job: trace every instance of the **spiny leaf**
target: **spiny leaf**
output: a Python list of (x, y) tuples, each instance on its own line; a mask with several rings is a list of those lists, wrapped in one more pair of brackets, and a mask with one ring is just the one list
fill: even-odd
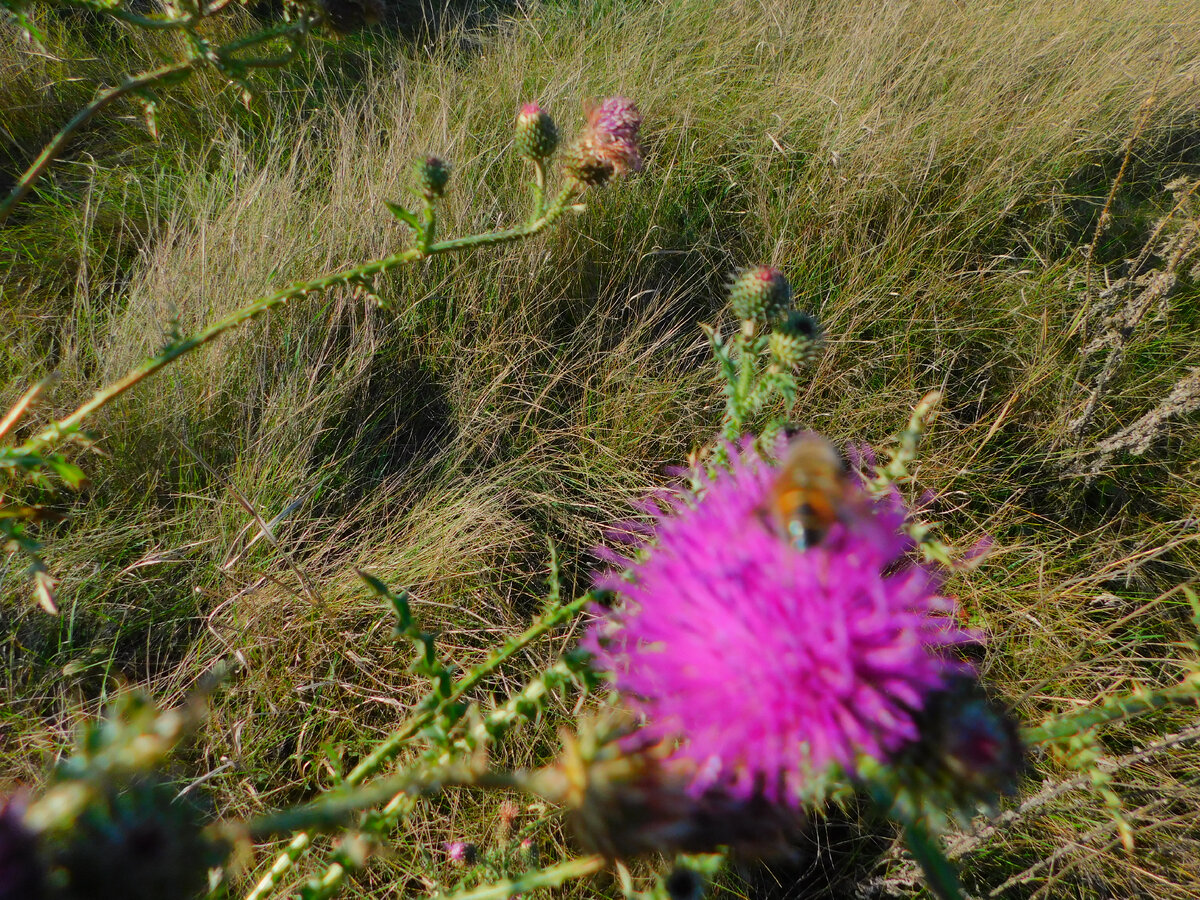
[(420, 220), (416, 214), (400, 204), (385, 200), (384, 202), (389, 211), (399, 220), (410, 227), (415, 231), (420, 231), (422, 227)]

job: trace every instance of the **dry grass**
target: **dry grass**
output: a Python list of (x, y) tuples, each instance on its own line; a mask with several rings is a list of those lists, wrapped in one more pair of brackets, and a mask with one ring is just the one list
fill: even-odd
[[(942, 387), (948, 400), (916, 476), (935, 491), (947, 538), (964, 547), (990, 533), (997, 549), (952, 586), (991, 636), (986, 673), (1032, 720), (1131, 683), (1171, 680), (1187, 629), (1178, 585), (1196, 577), (1196, 423), (1177, 420), (1142, 458), (1118, 457), (1086, 487), (1061, 476), (1061, 434), (1087, 393), (1074, 383), (1083, 340), (1070, 329), (1083, 299), (1084, 252), (1144, 100), (1154, 97), (1095, 258), (1096, 273), (1117, 276), (1171, 202), (1162, 185), (1200, 163), (1200, 12), (1190, 3), (739, 2), (610, 4), (596, 1), (543, 6), (498, 27), (418, 47), (385, 38), (343, 45), (327, 62), (281, 76), (256, 117), (229, 111), (229, 96), (199, 84), (167, 112), (164, 144), (152, 147), (117, 120), (87, 136), (60, 178), (0, 240), (9, 393), (51, 368), (61, 373), (51, 401), (59, 409), (158, 346), (169, 318), (189, 329), (280, 283), (393, 250), (404, 237), (381, 203), (404, 194), (411, 159), (433, 149), (456, 163), (445, 233), (487, 228), (522, 215), (522, 168), (512, 155), (497, 157), (519, 102), (537, 98), (570, 131), (583, 100), (623, 91), (645, 111), (651, 160), (643, 178), (590, 198), (589, 215), (529, 244), (424, 264), (385, 282), (383, 312), (347, 293), (304, 302), (177, 366), (94, 422), (109, 457), (88, 460), (97, 485), (53, 543), (51, 558), (63, 580), (63, 617), (52, 622), (28, 608), (16, 571), (3, 571), (6, 672), (2, 752), (15, 780), (32, 779), (71, 726), (122, 679), (177, 697), (215, 657), (240, 652), (248, 669), (220, 701), (194, 761), (199, 773), (233, 762), (208, 783), (234, 814), (297, 798), (328, 779), (326, 747), (350, 762), (397, 720), (417, 689), (377, 610), (350, 575), (356, 564), (412, 591), (419, 610), (463, 662), (528, 619), (542, 586), (548, 534), (562, 548), (570, 590), (584, 585), (600, 530), (715, 430), (721, 399), (696, 326), (721, 316), (720, 278), (738, 263), (780, 264), (831, 340), (792, 417), (839, 440), (883, 442), (927, 389)], [(1103, 804), (1074, 789), (978, 844), (963, 860), (980, 895), (1015, 878), (1005, 896), (1197, 898), (1193, 817), (1200, 809), (1196, 751), (1180, 742), (1117, 771), (1116, 787), (1140, 836), (1136, 853), (1124, 854)], [(1195, 282), (1184, 279), (1103, 400), (1103, 422), (1132, 422), (1197, 364)], [(468, 800), (438, 807), (370, 877), (380, 897), (415, 888), (434, 835), (488, 835), (490, 808)], [(0, 125), (25, 151), (60, 109), (37, 105), (38, 66), (8, 43), (0, 60), (13, 100)], [(1141, 724), (1104, 734), (1113, 759), (1152, 737)], [(530, 762), (550, 749), (546, 734), (512, 743), (513, 762)], [(276, 526), (287, 559), (260, 540), (245, 504)], [(1148, 723), (1169, 732), (1195, 717), (1188, 709)], [(1038, 760), (1038, 777), (1069, 778), (1055, 762)]]

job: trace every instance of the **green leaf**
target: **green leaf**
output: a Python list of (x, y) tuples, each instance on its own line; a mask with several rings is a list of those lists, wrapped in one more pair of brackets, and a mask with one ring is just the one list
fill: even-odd
[(88, 479), (85, 473), (77, 466), (68, 462), (63, 456), (55, 455), (46, 458), (46, 463), (72, 490), (78, 490), (88, 485)]
[(397, 637), (405, 636), (411, 628), (413, 619), (408, 601), (407, 592), (402, 590), (397, 594), (392, 592), (381, 580), (360, 569), (356, 569), (357, 574), (374, 594), (388, 602), (397, 618)]
[(415, 231), (421, 232), (422, 227), (420, 221), (417, 215), (400, 204), (385, 200), (384, 202), (389, 211), (399, 220), (410, 227)]

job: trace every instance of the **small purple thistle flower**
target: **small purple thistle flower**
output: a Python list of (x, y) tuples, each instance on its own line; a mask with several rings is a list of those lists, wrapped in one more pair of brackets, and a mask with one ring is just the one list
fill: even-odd
[(978, 639), (953, 621), (954, 601), (938, 595), (938, 578), (928, 567), (903, 561), (915, 543), (900, 530), (908, 511), (900, 500), (861, 503), (849, 521), (836, 523), (817, 546), (802, 551), (779, 535), (762, 512), (776, 473), (747, 443), (730, 450), (730, 468), (701, 479), (701, 492), (662, 498), (645, 507), (657, 521), (651, 538), (633, 543), (649, 551), (638, 560), (604, 552), (619, 569), (600, 576), (598, 586), (622, 593), (625, 602), (593, 625), (584, 641), (628, 705), (645, 715), (641, 739), (679, 741), (676, 755), (696, 766), (695, 791), (718, 786), (739, 797), (760, 796), (797, 805), (820, 791), (823, 777), (836, 765), (852, 777), (862, 756), (885, 761), (918, 738), (918, 716), (929, 695), (969, 667), (946, 656), (949, 648)]
[(472, 864), (475, 860), (477, 852), (474, 845), (463, 841), (452, 841), (443, 844), (443, 848), (449, 861), (455, 865), (467, 865)]
[(636, 143), (642, 120), (642, 116), (635, 103), (627, 97), (618, 96), (605, 99), (593, 113), (590, 120), (591, 125), (598, 134), (605, 136), (609, 140)]

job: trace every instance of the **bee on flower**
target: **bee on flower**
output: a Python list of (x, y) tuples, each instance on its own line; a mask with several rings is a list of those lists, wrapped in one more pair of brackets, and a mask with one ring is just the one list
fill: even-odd
[(882, 501), (870, 497), (843, 468), (831, 444), (809, 434), (790, 452), (778, 448), (788, 464), (780, 470), (758, 454), (751, 439), (729, 449), (729, 467), (696, 478), (699, 488), (649, 508), (655, 517), (644, 542), (628, 555), (606, 554), (615, 567), (598, 582), (621, 597), (614, 609), (603, 610), (584, 641), (599, 666), (608, 672), (624, 705), (641, 716), (643, 738), (672, 745), (672, 757), (690, 763), (692, 791), (701, 793), (717, 787), (734, 797), (757, 797), (795, 807), (822, 798), (832, 781), (857, 778), (862, 761), (890, 762), (921, 739), (922, 710), (954, 679), (974, 674), (953, 650), (979, 639), (957, 623), (954, 600), (939, 594), (939, 572), (912, 559), (915, 542), (901, 530), (908, 511), (898, 496)]

